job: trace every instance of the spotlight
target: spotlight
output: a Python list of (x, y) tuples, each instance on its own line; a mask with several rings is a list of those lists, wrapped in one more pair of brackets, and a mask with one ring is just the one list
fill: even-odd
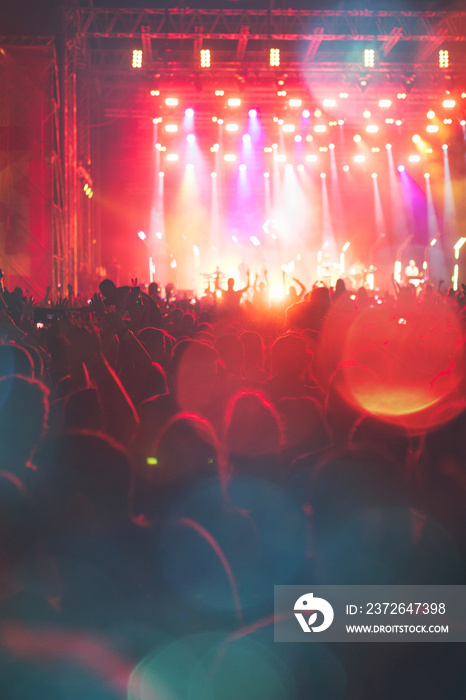
[(178, 131), (178, 126), (173, 124), (167, 124), (165, 127), (166, 132), (170, 133), (174, 133)]
[(402, 84), (405, 89), (406, 93), (409, 93), (413, 87), (415, 82), (416, 76), (412, 74), (406, 76), (402, 76), (401, 80)]
[(224, 156), (224, 160), (227, 162), (235, 162), (236, 160), (236, 155), (234, 154), (225, 154)]
[(413, 134), (412, 141), (415, 143), (419, 143), (421, 140), (421, 138), (419, 134), (415, 134), (414, 136)]
[(280, 49), (276, 48), (271, 48), (269, 54), (269, 65), (272, 67), (276, 67), (280, 66)]
[(141, 231), (139, 231), (137, 235), (142, 240), (146, 240), (147, 236), (146, 236), (145, 232)]
[(327, 129), (326, 125), (315, 125), (314, 127), (314, 131), (317, 133), (325, 133)]
[(216, 178), (217, 177), (217, 173), (213, 171), (212, 173), (211, 171), (211, 176), (212, 178)]
[(355, 134), (353, 138), (353, 140), (356, 144), (357, 143), (361, 142), (362, 137), (358, 134)]
[(390, 99), (381, 99), (378, 104), (380, 108), (390, 108), (392, 103)]
[(202, 49), (200, 52), (200, 62), (201, 68), (209, 68), (211, 65), (211, 53), (209, 49)]
[(185, 111), (185, 116), (189, 118), (192, 118), (194, 115), (194, 110), (191, 108), (187, 108)]
[(336, 149), (335, 148), (335, 144), (331, 143), (329, 145), (329, 149), (332, 150)]
[(353, 160), (354, 160), (355, 163), (361, 163), (365, 162), (365, 156), (363, 155), (355, 155)]
[(373, 68), (375, 65), (375, 50), (373, 49), (365, 49), (364, 52), (364, 66), (367, 68)]
[(332, 98), (328, 98), (323, 100), (323, 103), (322, 103), (325, 108), (332, 108), (336, 106), (336, 100)]
[(426, 128), (426, 131), (430, 133), (434, 133), (438, 132), (439, 128), (438, 125), (433, 124), (429, 124)]
[(363, 113), (363, 117), (366, 119), (370, 118), (371, 117), (371, 113), (370, 110), (365, 110)]
[(433, 110), (429, 110), (426, 115), (428, 119), (433, 119), (435, 116), (435, 112)]
[(248, 113), (251, 118), (257, 117), (257, 110), (255, 109), (250, 109)]
[(300, 135), (295, 135), (294, 137), (294, 141), (297, 143), (301, 143), (302, 141), (302, 136)]
[(188, 172), (193, 172), (194, 170), (194, 165), (192, 163), (188, 163), (187, 165), (186, 163), (185, 170)]
[(302, 117), (307, 119), (308, 118), (310, 117), (310, 111), (308, 109), (304, 109), (302, 113)]
[(247, 168), (246, 164), (243, 163), (239, 165), (239, 171), (242, 172), (246, 172)]
[(226, 124), (225, 129), (230, 132), (235, 132), (239, 130), (238, 124), (230, 123), (228, 124)]
[(166, 156), (166, 160), (170, 162), (174, 162), (178, 161), (179, 157), (178, 154), (167, 154)]
[(440, 49), (438, 59), (439, 57), (439, 67), (442, 68), (448, 68), (449, 66), (449, 51), (447, 50), (441, 50)]
[(305, 157), (306, 162), (317, 162), (318, 158), (318, 156), (314, 154), (310, 154)]
[(448, 145), (446, 144), (444, 144), (443, 143), (442, 148), (444, 151), (448, 150)]
[(327, 173), (324, 172), (320, 173), (320, 175), (321, 179), (325, 179), (326, 178), (326, 174)]
[(430, 178), (430, 174), (426, 172), (425, 174), (424, 172), (424, 177), (425, 179), (429, 179)]
[(267, 172), (264, 172), (264, 178), (269, 178), (270, 176), (271, 175)]
[(449, 109), (454, 108), (456, 104), (456, 101), (453, 99), (445, 99), (443, 102), (443, 107)]
[(161, 91), (157, 90), (154, 89), (150, 91), (150, 95), (153, 96), (159, 96)]
[(392, 148), (392, 146), (389, 142), (388, 144), (387, 142), (386, 147), (387, 150), (391, 150)]
[(302, 100), (300, 99), (291, 98), (289, 101), (289, 106), (292, 107), (300, 107), (302, 103)]
[(370, 76), (368, 75), (364, 75), (366, 76), (358, 76), (357, 80), (359, 87), (363, 93), (366, 90), (368, 86), (370, 81)]
[(283, 127), (283, 131), (287, 133), (291, 133), (295, 131), (295, 126), (292, 124), (284, 124)]
[(350, 168), (348, 165), (344, 165), (342, 169), (343, 169), (344, 172), (349, 172)]
[(397, 169), (400, 173), (405, 171), (405, 169), (404, 165), (399, 164)]
[(377, 133), (379, 129), (380, 128), (376, 125), (372, 125), (367, 125), (366, 130), (366, 132), (371, 133)]
[(196, 139), (195, 135), (193, 134), (188, 134), (187, 137), (187, 142), (190, 143), (194, 143)]
[(168, 106), (177, 106), (179, 101), (178, 102), (178, 98), (166, 98), (165, 103)]
[(373, 172), (371, 175), (372, 179), (377, 179), (377, 173)]
[(420, 162), (421, 158), (420, 159), (420, 155), (416, 154), (412, 154), (414, 155), (410, 155), (408, 159), (410, 163), (411, 162), (413, 163), (416, 162)]
[(251, 137), (249, 133), (245, 133), (244, 135), (243, 133), (242, 139), (244, 143), (249, 143), (251, 141)]
[(141, 68), (142, 66), (142, 60), (143, 54), (142, 50), (138, 50), (134, 49), (132, 53), (132, 68)]
[(227, 102), (228, 106), (233, 107), (239, 107), (241, 104), (241, 99), (239, 98), (229, 98)]

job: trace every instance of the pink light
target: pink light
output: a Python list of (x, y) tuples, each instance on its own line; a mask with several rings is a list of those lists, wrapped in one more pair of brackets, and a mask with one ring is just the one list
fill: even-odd
[(192, 118), (194, 115), (194, 110), (191, 108), (187, 108), (185, 111), (185, 116), (189, 118)]
[(248, 113), (251, 118), (257, 117), (257, 110), (255, 109), (250, 109)]
[(296, 143), (300, 143), (302, 140), (302, 136), (300, 135), (295, 135), (294, 140)]
[(251, 141), (251, 137), (250, 134), (247, 133), (242, 136), (243, 143), (249, 143)]
[(405, 166), (400, 164), (397, 169), (398, 169), (398, 172), (404, 172), (405, 170)]
[(196, 139), (195, 135), (193, 134), (188, 134), (187, 137), (187, 142), (190, 143), (194, 143)]
[(308, 109), (304, 109), (306, 110), (303, 110), (302, 115), (303, 118), (309, 118), (310, 116), (310, 111)]

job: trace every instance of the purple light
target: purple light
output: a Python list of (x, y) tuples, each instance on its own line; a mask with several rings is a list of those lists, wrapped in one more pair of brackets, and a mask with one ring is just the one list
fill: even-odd
[(304, 109), (306, 110), (303, 110), (302, 115), (303, 118), (309, 118), (310, 116), (310, 111), (308, 109)]
[(249, 143), (251, 141), (251, 137), (250, 134), (247, 133), (242, 136), (243, 143)]
[(194, 115), (194, 110), (191, 108), (187, 108), (185, 111), (185, 116), (189, 118), (192, 118)]
[(397, 169), (398, 169), (398, 173), (399, 171), (400, 173), (405, 171), (405, 166), (403, 165), (399, 165)]
[(257, 117), (257, 110), (255, 109), (250, 109), (248, 113), (251, 118)]

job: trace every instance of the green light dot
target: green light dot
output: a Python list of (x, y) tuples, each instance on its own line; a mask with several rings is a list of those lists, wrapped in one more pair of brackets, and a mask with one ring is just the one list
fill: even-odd
[(154, 457), (148, 457), (147, 460), (146, 459), (148, 465), (153, 466), (157, 465), (158, 463), (158, 459)]

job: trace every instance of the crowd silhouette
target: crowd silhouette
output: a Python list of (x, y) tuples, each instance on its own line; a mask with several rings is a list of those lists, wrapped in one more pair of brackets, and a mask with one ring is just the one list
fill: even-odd
[(1, 698), (64, 699), (263, 699), (435, 700), (466, 697), (465, 647), (461, 644), (278, 644), (273, 641), (273, 586), (281, 584), (466, 584), (466, 421), (465, 290), (401, 287), (385, 293), (347, 289), (342, 279), (333, 289), (317, 282), (308, 293), (298, 279), (281, 301), (268, 302), (267, 279), (251, 287), (235, 290), (233, 280), (198, 299), (165, 298), (158, 284), (118, 286), (106, 279), (90, 299), (69, 287), (65, 298), (54, 298), (51, 290), (37, 303), (23, 290), (2, 288), (0, 296), (0, 694)]

